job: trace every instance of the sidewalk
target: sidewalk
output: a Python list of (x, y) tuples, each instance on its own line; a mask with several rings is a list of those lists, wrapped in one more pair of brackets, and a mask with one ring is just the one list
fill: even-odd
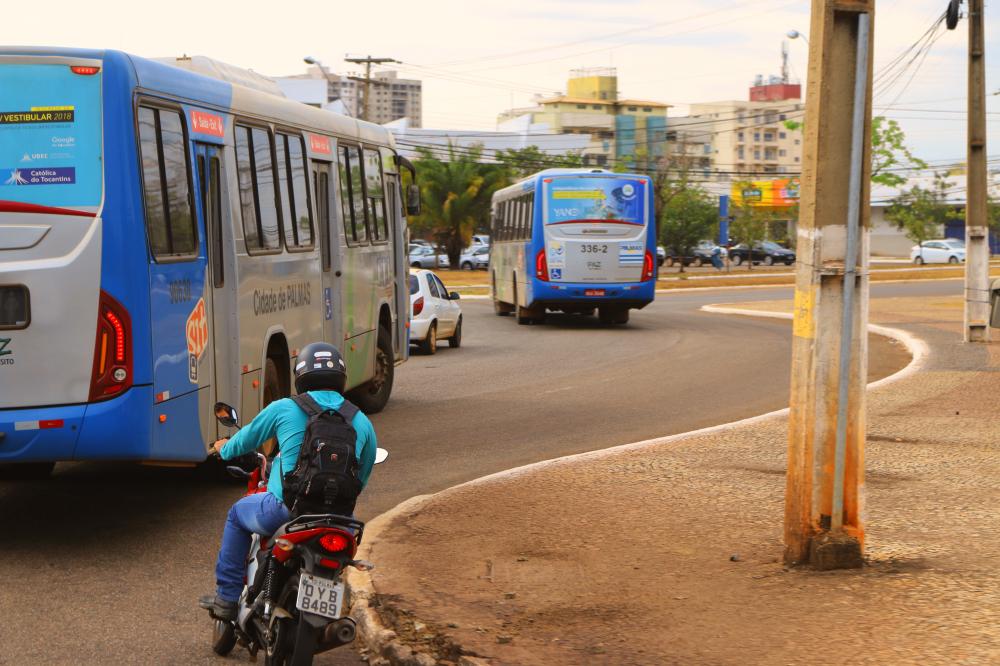
[(786, 439), (785, 416), (663, 443), (653, 442), (546, 463), (464, 485), (415, 502), (373, 530), (368, 557), (379, 564), (373, 575), (380, 618), (416, 650), (431, 654), (436, 663), (543, 664), (1000, 664), (1000, 344), (968, 347), (960, 343), (961, 302), (952, 298), (874, 300), (872, 322), (906, 330), (927, 341), (931, 352), (918, 372), (870, 391), (867, 459), (867, 566), (861, 570), (823, 573), (786, 569), (780, 564)]

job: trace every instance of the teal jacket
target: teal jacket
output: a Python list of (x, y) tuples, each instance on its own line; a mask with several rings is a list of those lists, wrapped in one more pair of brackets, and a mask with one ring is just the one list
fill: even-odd
[[(268, 491), (283, 501), (282, 482), (285, 475), (292, 471), (297, 461), (308, 419), (307, 415), (289, 397), (272, 402), (225, 444), (220, 451), (221, 458), (228, 460), (255, 451), (269, 439), (277, 437), (279, 453), (274, 461), (268, 483)], [(374, 463), (377, 446), (376, 436), (372, 425), (366, 415), (359, 411), (351, 422), (356, 432), (356, 453), (359, 463), (359, 473), (362, 489), (367, 485)], [(309, 395), (323, 408), (337, 409), (344, 403), (344, 397), (335, 391), (310, 391)]]

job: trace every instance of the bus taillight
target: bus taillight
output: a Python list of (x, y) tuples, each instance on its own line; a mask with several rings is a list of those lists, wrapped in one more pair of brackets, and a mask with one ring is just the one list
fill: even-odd
[(100, 67), (88, 66), (71, 66), (70, 68), (73, 73), (79, 75), (90, 76), (95, 75), (100, 72)]
[(549, 275), (547, 266), (546, 251), (544, 248), (537, 253), (535, 261), (536, 277), (538, 280), (549, 281)]
[(117, 301), (102, 290), (100, 294), (93, 371), (90, 392), (90, 401), (97, 401), (112, 397), (124, 391), (132, 385), (133, 364), (130, 317), (126, 309)]
[(643, 275), (642, 280), (650, 280), (654, 278), (655, 270), (655, 263), (651, 251), (647, 249), (645, 253), (643, 268)]

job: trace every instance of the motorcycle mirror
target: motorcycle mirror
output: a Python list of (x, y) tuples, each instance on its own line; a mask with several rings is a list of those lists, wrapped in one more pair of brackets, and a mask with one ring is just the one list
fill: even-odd
[(389, 453), (386, 449), (378, 448), (376, 454), (374, 464), (379, 464), (385, 461), (388, 457)]
[(214, 412), (219, 423), (224, 426), (232, 428), (239, 427), (238, 415), (235, 408), (223, 402), (217, 402), (214, 407)]

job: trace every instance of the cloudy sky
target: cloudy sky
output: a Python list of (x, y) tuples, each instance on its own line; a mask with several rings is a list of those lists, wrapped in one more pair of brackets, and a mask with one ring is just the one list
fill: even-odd
[[(529, 105), (533, 96), (563, 90), (570, 68), (615, 66), (623, 96), (673, 103), (672, 115), (680, 115), (689, 102), (745, 98), (754, 75), (779, 73), (781, 43), (790, 28), (808, 34), (810, 2), (802, 0), (702, 0), (695, 2), (652, 0), (511, 0), (481, 3), (458, 0), (305, 3), (290, 0), (280, 3), (247, 0), (239, 4), (183, 0), (152, 4), (107, 0), (88, 3), (49, 0), (42, 11), (28, 11), (23, 3), (0, 24), (0, 43), (115, 48), (146, 56), (202, 54), (275, 76), (303, 72), (302, 56), (313, 55), (341, 74), (356, 67), (343, 63), (344, 54), (394, 57), (404, 64), (393, 66), (406, 75), (424, 80), (424, 126), (445, 129), (494, 129), (497, 113), (511, 106)], [(953, 33), (940, 29), (929, 38), (934, 44), (916, 59), (893, 60), (922, 37), (944, 10), (946, 0), (877, 0), (876, 23), (877, 106), (902, 123), (917, 154), (929, 159), (961, 158), (964, 154), (964, 123), (966, 23)], [(792, 77), (805, 79), (807, 47), (801, 39), (789, 42)], [(990, 97), (992, 153), (1000, 153), (1000, 97)], [(987, 2), (987, 45), (1000, 45), (994, 37), (1000, 27), (1000, 7)], [(988, 92), (1000, 90), (1000, 73), (994, 53), (988, 53)]]

